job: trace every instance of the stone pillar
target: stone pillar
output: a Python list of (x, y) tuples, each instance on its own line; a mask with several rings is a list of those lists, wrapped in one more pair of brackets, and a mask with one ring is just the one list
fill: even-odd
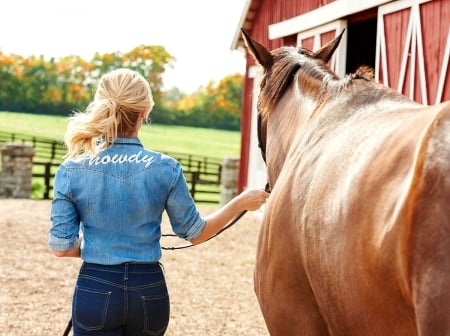
[(231, 199), (237, 195), (238, 170), (239, 168), (239, 159), (237, 158), (226, 157), (222, 162), (221, 177), (221, 195), (220, 206), (224, 205), (230, 201)]
[(1, 149), (1, 159), (0, 186), (0, 198), (30, 198), (32, 190), (32, 160), (35, 153), (35, 150), (31, 144), (7, 143)]

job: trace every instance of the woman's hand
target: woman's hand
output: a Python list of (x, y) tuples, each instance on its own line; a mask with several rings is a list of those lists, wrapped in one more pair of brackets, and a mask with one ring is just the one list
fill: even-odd
[(241, 211), (247, 210), (252, 211), (259, 209), (266, 201), (270, 194), (263, 190), (257, 189), (249, 189), (244, 191), (235, 198), (236, 202), (240, 202)]
[(212, 213), (205, 218), (206, 224), (201, 234), (196, 238), (191, 240), (191, 244), (198, 244), (206, 240), (220, 230), (239, 213), (246, 210), (249, 211), (253, 211), (259, 209), (261, 205), (265, 203), (269, 195), (266, 191), (258, 189), (249, 189), (238, 195), (221, 208)]

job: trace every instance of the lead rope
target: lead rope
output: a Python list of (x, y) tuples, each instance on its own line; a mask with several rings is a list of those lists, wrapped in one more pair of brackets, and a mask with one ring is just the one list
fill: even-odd
[[(183, 249), (191, 247), (202, 244), (216, 237), (223, 232), (235, 224), (247, 211), (246, 209), (238, 214), (226, 225), (220, 230), (210, 237), (204, 241), (200, 243), (195, 245), (193, 244), (189, 244), (180, 246), (176, 246), (166, 247), (162, 246), (161, 249), (166, 250), (176, 250)], [(162, 234), (162, 237), (177, 237), (177, 235), (175, 234)], [(269, 183), (266, 183), (265, 188), (264, 190), (269, 193), (271, 192), (270, 188)]]
[[(244, 210), (237, 215), (228, 223), (223, 228), (207, 239), (198, 244), (190, 244), (179, 246), (173, 246), (167, 247), (161, 246), (161, 249), (166, 250), (176, 250), (183, 249), (191, 247), (202, 244), (216, 237), (223, 232), (235, 224), (247, 211), (248, 210)], [(175, 234), (162, 234), (162, 237), (177, 237), (177, 235)]]
[(63, 334), (63, 336), (68, 336), (72, 327), (72, 319), (70, 319)]

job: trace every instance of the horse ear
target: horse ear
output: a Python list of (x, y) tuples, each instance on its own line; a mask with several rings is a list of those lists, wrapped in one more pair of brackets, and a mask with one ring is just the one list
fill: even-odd
[(326, 63), (328, 63), (338, 46), (340, 42), (345, 29), (340, 33), (340, 34), (331, 41), (327, 43), (314, 53), (315, 57), (316, 57), (322, 60)]
[(254, 57), (257, 62), (266, 70), (271, 67), (273, 62), (273, 58), (270, 52), (266, 47), (252, 39), (245, 30), (241, 28), (242, 34), (246, 45), (249, 51)]

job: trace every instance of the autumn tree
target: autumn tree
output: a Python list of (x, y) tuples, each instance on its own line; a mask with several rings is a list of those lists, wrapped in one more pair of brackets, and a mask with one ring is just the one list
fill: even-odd
[(233, 74), (225, 77), (218, 82), (211, 81), (204, 87), (193, 93), (188, 95), (176, 96), (174, 91), (169, 91), (169, 94), (164, 97), (163, 103), (170, 108), (174, 117), (174, 123), (203, 127), (236, 130), (240, 130), (240, 116), (242, 103), (243, 75), (239, 74)]
[(172, 67), (175, 58), (171, 55), (161, 46), (146, 46), (142, 45), (126, 53), (117, 52), (104, 54), (96, 53), (91, 61), (87, 61), (76, 55), (68, 55), (57, 60), (53, 59), (45, 60), (43, 56), (38, 57), (32, 56), (25, 58), (19, 55), (5, 55), (0, 52), (0, 109), (23, 112), (40, 112), (66, 114), (74, 109), (83, 110), (92, 98), (98, 79), (105, 73), (121, 67), (126, 67), (137, 71), (147, 78), (152, 88), (155, 100), (161, 100), (162, 76), (167, 67)]
[(5, 55), (0, 51), (0, 110), (9, 109), (20, 109), (21, 105), (21, 100), (16, 92), (19, 90), (22, 79), (20, 78), (22, 77), (19, 72), (18, 74), (19, 68), (15, 65), (22, 61), (22, 57), (15, 55)]
[(235, 130), (239, 130), (243, 79), (241, 74), (228, 75), (217, 83), (212, 81), (192, 94), (186, 94), (175, 88), (169, 91), (163, 92), (163, 75), (167, 68), (172, 67), (175, 60), (162, 46), (149, 46), (141, 45), (125, 53), (118, 51), (104, 54), (96, 53), (91, 60), (87, 61), (76, 55), (68, 55), (57, 60), (52, 57), (49, 61), (42, 56), (31, 56), (26, 58), (19, 55), (5, 55), (0, 50), (0, 110), (67, 115), (75, 110), (84, 110), (93, 97), (98, 80), (103, 74), (122, 67), (132, 69), (142, 74), (150, 83), (156, 104), (151, 114), (151, 120), (155, 123), (175, 124)]

